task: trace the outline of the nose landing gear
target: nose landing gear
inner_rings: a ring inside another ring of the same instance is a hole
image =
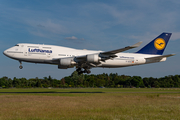
[[[21,60],[20,62],[19,60],[20,64],[19,68],[22,69],[23,68]]]

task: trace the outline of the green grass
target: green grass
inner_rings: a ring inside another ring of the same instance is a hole
[[[171,119],[176,120],[180,120],[180,89],[175,88],[173,89],[165,88],[167,89],[150,88],[152,89],[144,88],[93,88],[65,89],[43,89],[36,88],[32,89],[0,89],[0,92],[27,92],[25,93],[0,93],[0,104],[1,102],[0,111],[0,120],[57,120],[61,119],[68,120],[169,120]],[[69,93],[71,92],[103,92],[101,93]],[[46,92],[44,93],[33,93],[35,92]],[[64,92],[62,93],[54,93],[56,92]]]
[[[0,93],[3,92],[30,92],[28,93],[35,92],[42,92],[46,93],[47,92],[51,93],[58,92],[107,92],[105,93],[112,92],[143,92],[141,93],[146,92],[148,93],[149,92],[153,93],[151,92],[180,92],[180,88],[51,88],[53,89],[49,88],[11,88],[9,89],[0,89]]]

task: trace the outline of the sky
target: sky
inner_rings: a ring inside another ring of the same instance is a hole
[[[120,75],[125,75],[147,77],[164,77],[164,76],[180,74],[180,67],[179,63],[180,59],[180,22],[180,17],[179,13],[180,9],[180,0],[155,0],[151,1],[147,0],[102,0],[104,1],[96,0],[53,0],[25,0],[1,0],[0,3],[0,77],[6,76],[10,78],[16,77],[19,78],[25,77],[26,78],[33,78],[37,77],[41,78],[50,76],[53,78],[60,79],[71,74],[76,68],[64,69],[58,69],[57,65],[37,64],[23,62],[23,69],[19,69],[19,62],[3,55],[3,51],[13,46],[18,43],[25,43],[48,44],[69,47],[79,49],[98,50],[107,51],[122,48],[136,43],[140,41],[144,41],[140,47],[125,52],[136,52],[145,45],[163,32],[168,32],[172,33],[170,40],[163,54],[169,54],[174,53],[177,55],[168,58],[166,62],[156,63],[130,67],[118,68],[95,68],[91,69],[91,74],[116,73]]]

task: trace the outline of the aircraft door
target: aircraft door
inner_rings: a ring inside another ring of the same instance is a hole
[[[26,48],[24,51],[24,56],[27,56],[28,54],[28,50]],[[25,46],[22,45],[21,47],[23,48]]]
[[[24,56],[27,56],[27,50],[24,51]]]
[[[139,59],[135,59],[135,64],[137,64],[135,65],[140,64],[138,65],[143,64],[145,63],[145,59],[143,58],[137,58]]]
[[[135,57],[134,60],[134,64],[137,65],[140,63],[140,59]]]
[[[50,58],[51,57],[51,53],[47,53],[47,57]]]

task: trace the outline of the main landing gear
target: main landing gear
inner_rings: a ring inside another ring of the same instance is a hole
[[[23,68],[21,60],[20,62],[19,60],[20,64],[19,68],[22,69]]]
[[[92,72],[88,69],[83,68],[85,69],[83,71],[82,68],[78,68],[78,69],[75,70],[77,71],[79,75],[85,73],[89,74],[90,73]]]

